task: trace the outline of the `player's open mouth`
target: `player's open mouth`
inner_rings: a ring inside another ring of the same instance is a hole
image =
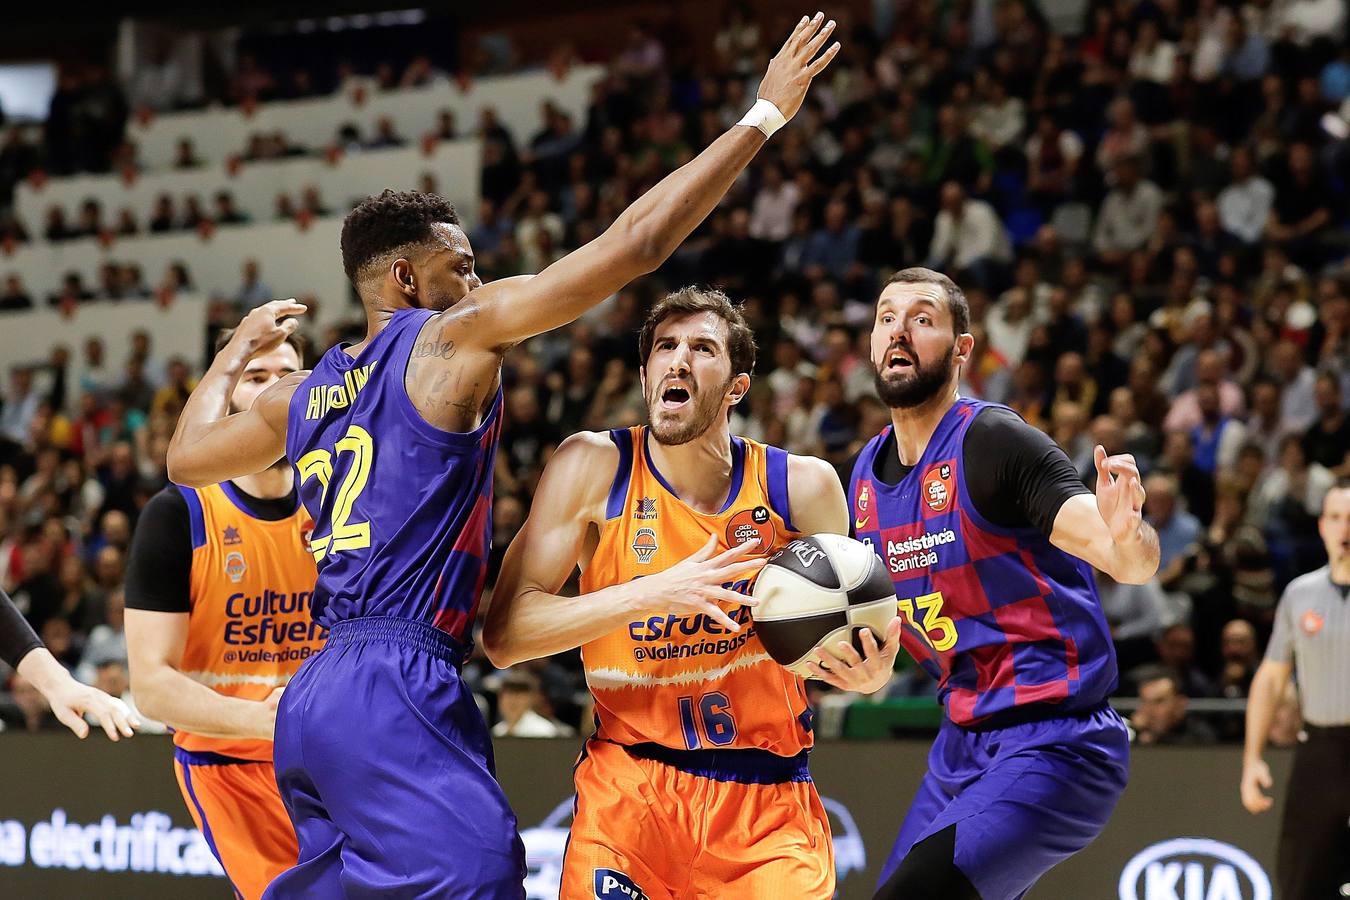
[[[908,368],[914,365],[914,359],[904,351],[899,349],[892,349],[888,354],[886,358],[886,366],[887,370],[899,370]]]
[[[680,386],[668,386],[663,391],[661,397],[661,406],[665,409],[676,409],[680,408],[690,401],[690,393],[688,389]]]

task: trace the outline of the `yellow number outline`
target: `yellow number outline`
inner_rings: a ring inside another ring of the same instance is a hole
[[[910,599],[899,599],[899,607],[911,624],[915,624],[915,606],[923,613],[923,625],[919,628],[935,651],[944,652],[955,646],[958,638],[954,619],[940,615],[944,600],[940,591]],[[935,640],[930,632],[936,630],[941,631],[941,637]]]
[[[327,536],[310,535],[310,547],[316,561],[322,561],[329,553],[370,547],[370,526],[368,521],[353,522],[349,521],[356,500],[366,487],[372,467],[374,452],[373,439],[365,429],[353,424],[335,446],[335,453],[350,452],[354,457],[352,465],[339,486],[331,516],[332,528]],[[296,464],[302,483],[313,477],[319,480],[322,494],[321,503],[326,499],[332,477],[334,453],[324,449],[318,449],[305,454]]]

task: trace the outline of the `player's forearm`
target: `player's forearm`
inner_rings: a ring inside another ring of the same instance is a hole
[[[0,589],[0,660],[14,667],[18,668],[23,660],[37,649],[42,647],[42,643],[23,615],[4,592]]]
[[[709,214],[767,140],[755,127],[735,126],[688,163],[662,180],[626,209],[588,250],[586,263],[595,282],[584,290],[561,291],[536,311],[528,330],[537,334],[571,322],[634,279],[657,269]]]
[[[158,720],[175,729],[206,737],[271,740],[271,714],[265,703],[222,695],[197,682],[170,666],[162,666],[138,677],[134,669],[132,688],[137,708],[147,717]]]
[[[612,228],[621,228],[628,232],[632,250],[653,269],[670,256],[708,215],[730,188],[742,171],[768,140],[758,128],[737,124],[716,140],[694,159],[666,177],[631,205],[615,222]]]
[[[642,614],[639,594],[625,583],[575,597],[568,597],[533,589],[522,591],[511,600],[508,613],[489,617],[482,636],[485,653],[494,666],[505,668],[518,663],[571,650],[629,624]]]
[[[167,452],[167,466],[170,479],[176,483],[194,487],[203,487],[221,480],[212,477],[209,468],[211,454],[203,453],[199,445],[212,426],[229,415],[229,399],[237,385],[249,358],[248,354],[231,342],[218,354],[189,397],[181,413]]]
[[[49,697],[60,685],[74,678],[46,648],[39,646],[24,655],[16,668],[18,674],[33,685],[45,697]]]
[[[1273,722],[1284,680],[1266,664],[1262,664],[1254,675],[1247,702],[1245,722],[1244,763],[1261,759],[1267,742],[1270,729]]]

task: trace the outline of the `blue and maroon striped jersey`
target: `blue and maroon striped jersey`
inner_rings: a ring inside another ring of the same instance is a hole
[[[424,421],[403,385],[407,363],[420,330],[433,313],[429,310],[406,310],[395,313],[383,331],[354,359],[340,345],[329,350],[291,398],[286,454],[296,468],[301,498],[316,522],[309,542],[319,568],[313,603],[314,616],[325,626],[356,617],[387,616],[427,623],[463,640],[474,619],[485,579],[491,529],[493,464],[500,434],[502,396],[500,388],[480,427],[469,433],[446,432]]]
[[[917,465],[895,485],[877,479],[876,455],[890,433],[889,426],[863,448],[850,475],[849,491],[856,537],[872,546],[889,570],[907,625],[902,637],[906,649],[938,681],[941,698],[953,723],[968,726],[1030,704],[1051,704],[1066,714],[1099,705],[1117,685],[1117,662],[1090,565],[1054,547],[1036,527],[1005,528],[986,520],[975,507],[967,489],[962,443],[978,411],[992,404],[960,398],[941,420]]]

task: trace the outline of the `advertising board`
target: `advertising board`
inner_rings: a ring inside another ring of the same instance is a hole
[[[0,736],[0,897],[22,899],[55,897],[142,900],[150,898],[229,898],[232,893],[182,804],[171,768],[171,746],[166,739],[146,736],[116,744],[92,739],[81,743],[61,733],[29,735],[10,732]],[[1030,894],[1036,900],[1271,900],[1279,806],[1262,817],[1249,816],[1238,803],[1239,747],[1149,748],[1134,752],[1130,784],[1105,832],[1086,850],[1051,872]],[[926,765],[927,742],[921,741],[824,742],[812,755],[812,768],[834,832],[839,898],[868,898]],[[572,805],[571,770],[579,745],[576,741],[498,740],[496,750],[499,775],[517,813],[528,859],[527,894],[533,900],[555,897]],[[1287,753],[1271,756],[1280,801],[1288,763]]]

